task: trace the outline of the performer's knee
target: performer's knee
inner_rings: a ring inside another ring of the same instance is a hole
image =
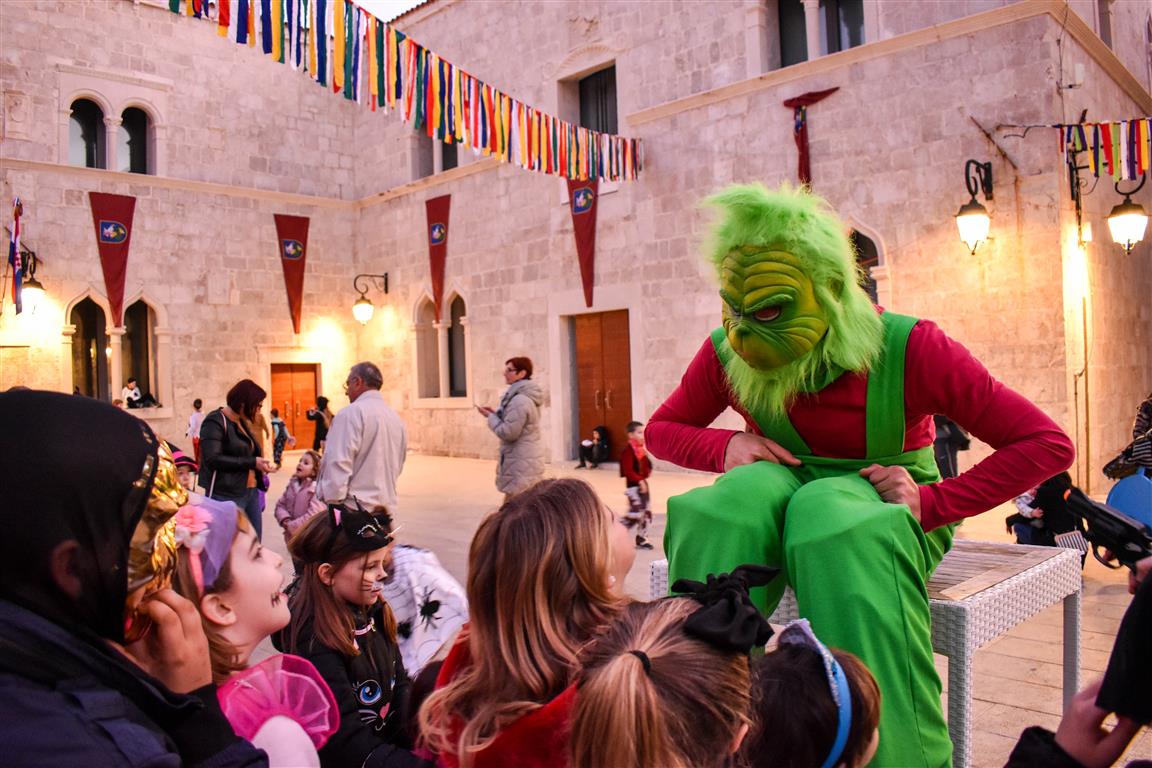
[[[806,546],[827,542],[840,549],[857,549],[867,541],[890,537],[893,525],[900,516],[913,520],[905,507],[885,503],[867,480],[852,475],[824,478],[807,483],[794,493],[785,512],[785,547],[790,550],[802,544]]]

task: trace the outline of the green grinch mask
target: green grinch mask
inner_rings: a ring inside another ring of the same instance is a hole
[[[726,339],[736,353],[724,367],[729,383],[738,400],[750,408],[782,415],[798,392],[818,391],[846,371],[865,372],[876,359],[882,346],[882,323],[874,306],[859,284],[859,272],[845,225],[822,199],[803,189],[783,186],[773,192],[759,185],[736,185],[716,194],[705,201],[721,214],[712,229],[708,251],[720,283]]]
[[[763,370],[779,368],[803,357],[813,350],[827,332],[830,323],[817,300],[814,287],[800,260],[788,251],[758,246],[746,246],[729,251],[720,264],[721,284],[720,294],[723,300],[723,323],[728,340],[735,352],[753,369]]]

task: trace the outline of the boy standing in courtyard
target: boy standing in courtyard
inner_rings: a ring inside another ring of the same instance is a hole
[[[635,532],[636,549],[652,550],[654,546],[647,540],[648,526],[652,519],[648,481],[652,471],[652,463],[646,452],[644,438],[644,426],[642,422],[632,420],[626,427],[628,441],[620,456],[620,473],[626,480],[626,494],[630,508],[622,520],[624,525]]]

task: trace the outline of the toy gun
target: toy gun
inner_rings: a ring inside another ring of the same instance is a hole
[[[1152,536],[1142,523],[1105,504],[1095,502],[1084,494],[1079,488],[1072,487],[1064,495],[1069,510],[1081,520],[1082,526],[1086,526],[1085,535],[1091,543],[1094,557],[1105,566],[1114,569],[1123,565],[1135,571],[1136,562],[1152,555]],[[1100,548],[1110,551],[1121,565],[1114,565],[1104,559],[1099,552]]]

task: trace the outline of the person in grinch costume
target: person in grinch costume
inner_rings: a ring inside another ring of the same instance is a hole
[[[927,580],[950,546],[955,522],[986,511],[1070,466],[1075,453],[1067,435],[1032,403],[993,378],[971,354],[932,323],[874,307],[863,289],[845,226],[823,200],[803,190],[746,185],[729,188],[706,201],[721,212],[709,249],[720,283],[723,323],[699,349],[678,387],[652,417],[647,428],[648,448],[658,457],[689,468],[724,473],[713,485],[669,499],[665,541],[670,579],[699,579],[749,562],[781,567],[784,576],[753,595],[766,614],[775,608],[787,583],[795,590],[800,611],[825,643],[857,653],[877,677],[883,698],[877,766],[949,766],[952,748],[941,706],[941,684],[933,664]],[[934,460],[932,415],[946,414],[995,451],[961,476],[941,482]],[[744,432],[709,427],[729,406],[746,420]]]

